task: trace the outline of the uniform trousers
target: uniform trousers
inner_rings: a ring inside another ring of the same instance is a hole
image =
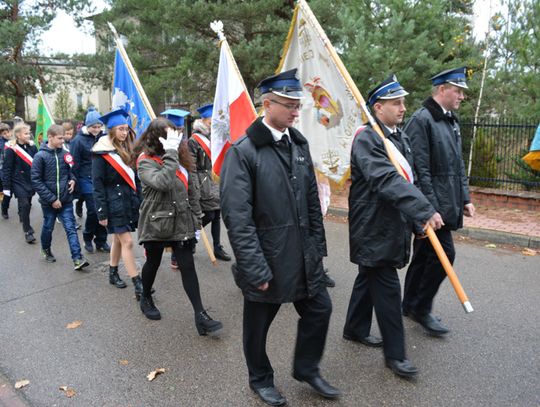
[[[299,316],[293,366],[293,374],[298,378],[303,379],[312,378],[320,375],[319,366],[324,350],[332,306],[330,298],[326,288],[324,288],[313,297],[295,301],[293,304]],[[255,302],[244,299],[243,332],[243,339],[244,353],[248,369],[250,387],[255,389],[274,386],[274,372],[266,352],[266,345],[268,330],[279,309],[281,304]]]
[[[20,220],[22,223],[23,231],[28,234],[29,232],[34,233],[33,229],[30,224],[30,214],[32,203],[32,196],[17,196],[18,209],[19,213]]]
[[[446,277],[446,273],[435,252],[429,240],[430,239],[415,239],[413,247],[413,255],[412,260],[408,268],[405,280],[404,295],[402,307],[405,313],[412,313],[418,315],[423,315],[431,313],[434,299],[439,287]],[[453,264],[455,257],[455,250],[451,230],[443,228],[435,232],[450,262]]]
[[[83,233],[83,238],[85,242],[90,242],[94,241],[97,247],[103,247],[107,241],[107,230],[104,226],[100,225],[97,214],[93,194],[82,194],[81,196],[86,204],[86,208],[87,210],[85,226]]]
[[[374,306],[377,320],[383,340],[384,357],[399,360],[405,359],[404,331],[401,310],[401,289],[399,279],[395,268],[386,266],[380,267],[367,267],[359,265],[358,274],[354,283],[346,318],[344,333],[352,337],[361,338],[368,336],[371,328],[372,312]]]
[[[211,222],[211,231],[213,242],[214,247],[220,247],[220,230],[221,222],[220,209],[217,210],[203,211],[202,226],[204,227]]]

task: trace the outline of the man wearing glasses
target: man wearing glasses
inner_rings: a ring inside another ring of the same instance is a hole
[[[299,114],[302,87],[294,69],[265,79],[258,85],[265,116],[256,120],[246,131],[246,135],[236,142],[227,153],[221,174],[221,201],[223,217],[237,262],[233,267],[233,275],[244,296],[243,336],[244,352],[248,368],[250,388],[268,405],[282,405],[287,402],[274,385],[273,369],[266,353],[266,341],[268,330],[281,305],[292,302],[299,316],[298,329],[293,367],[293,377],[310,385],[317,393],[327,398],[338,398],[342,392],[329,384],[321,377],[319,365],[324,349],[332,306],[325,284],[322,257],[327,255],[324,229],[315,176],[307,140],[292,126]]]

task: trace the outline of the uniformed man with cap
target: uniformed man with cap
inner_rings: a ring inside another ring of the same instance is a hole
[[[430,202],[442,216],[445,226],[436,232],[439,240],[451,263],[455,260],[455,250],[451,232],[463,227],[463,215],[474,217],[475,209],[470,198],[467,179],[463,163],[461,137],[458,120],[454,113],[459,107],[465,97],[464,90],[468,89],[466,81],[467,67],[447,70],[432,77],[432,96],[425,100],[422,107],[414,113],[405,126],[405,130],[411,138],[419,187]],[[432,312],[433,300],[446,274],[430,242],[426,239],[414,241],[413,256],[406,275],[403,304],[403,313],[420,323],[431,336],[443,336],[449,331]]]
[[[257,119],[247,130],[245,135],[232,145],[227,154],[221,173],[221,203],[224,220],[237,263],[232,269],[236,283],[242,290],[244,297],[243,336],[244,351],[249,374],[249,385],[264,402],[271,405],[282,405],[287,402],[274,385],[273,369],[266,353],[266,341],[268,330],[282,303],[293,302],[299,317],[293,368],[293,378],[307,383],[321,395],[328,398],[338,398],[341,392],[321,378],[319,366],[325,345],[332,304],[325,285],[321,258],[326,255],[326,241],[314,170],[307,140],[292,126],[299,115],[302,87],[296,76],[296,68],[264,79],[258,86],[261,94],[264,117]]]
[[[427,223],[437,229],[442,225],[441,217],[414,184],[412,151],[407,135],[397,127],[402,122],[405,111],[405,97],[408,93],[393,74],[369,93],[368,103],[396,159],[406,176],[402,176],[390,161],[383,140],[370,125],[360,127],[352,144],[351,159],[351,173],[352,181],[349,197],[350,260],[358,266],[358,274],[353,287],[344,329],[344,338],[372,346],[378,345],[380,341],[370,335],[373,306],[383,340],[383,350],[386,364],[395,374],[405,377],[415,376],[417,370],[406,357],[403,325],[401,313],[401,289],[396,269],[404,267],[409,260],[411,239],[413,230],[422,231],[421,227]]]

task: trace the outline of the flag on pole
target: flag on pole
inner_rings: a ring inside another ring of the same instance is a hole
[[[540,124],[537,129],[530,148],[530,152],[523,157],[523,159],[533,170],[540,171]]]
[[[145,103],[146,97],[139,82],[135,72],[124,50],[117,45],[115,58],[113,88],[112,101],[112,110],[121,108],[128,112],[130,117],[130,126],[135,130],[137,137],[141,135],[148,126],[155,115],[148,103]]]
[[[54,124],[54,120],[46,103],[44,96],[41,91],[39,91],[38,98],[38,107],[36,125],[36,131],[34,141],[39,150],[42,141],[46,140],[47,131],[52,124]]]
[[[211,24],[212,28],[218,35],[221,41],[220,46],[220,56],[213,110],[211,132],[211,149],[213,170],[215,174],[219,176],[225,155],[232,142],[236,140],[245,133],[246,129],[250,126],[257,117],[257,115],[226,39],[223,33],[223,25],[220,21]]]
[[[305,97],[296,126],[309,141],[311,153],[316,170],[341,185],[348,178],[350,171],[350,151],[355,132],[362,122],[361,110],[351,88],[336,65],[319,34],[320,26],[306,2],[299,1],[295,10],[281,60],[277,73],[298,67],[298,75],[303,87]]]

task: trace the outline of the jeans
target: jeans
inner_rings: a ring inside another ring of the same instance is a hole
[[[80,244],[76,228],[76,223],[73,211],[73,205],[71,202],[63,205],[60,209],[56,209],[51,206],[42,205],[42,209],[44,218],[41,234],[41,245],[43,249],[50,249],[52,240],[52,234],[54,229],[56,218],[58,217],[62,224],[66,233],[67,238],[70,249],[72,260],[82,259]]]

